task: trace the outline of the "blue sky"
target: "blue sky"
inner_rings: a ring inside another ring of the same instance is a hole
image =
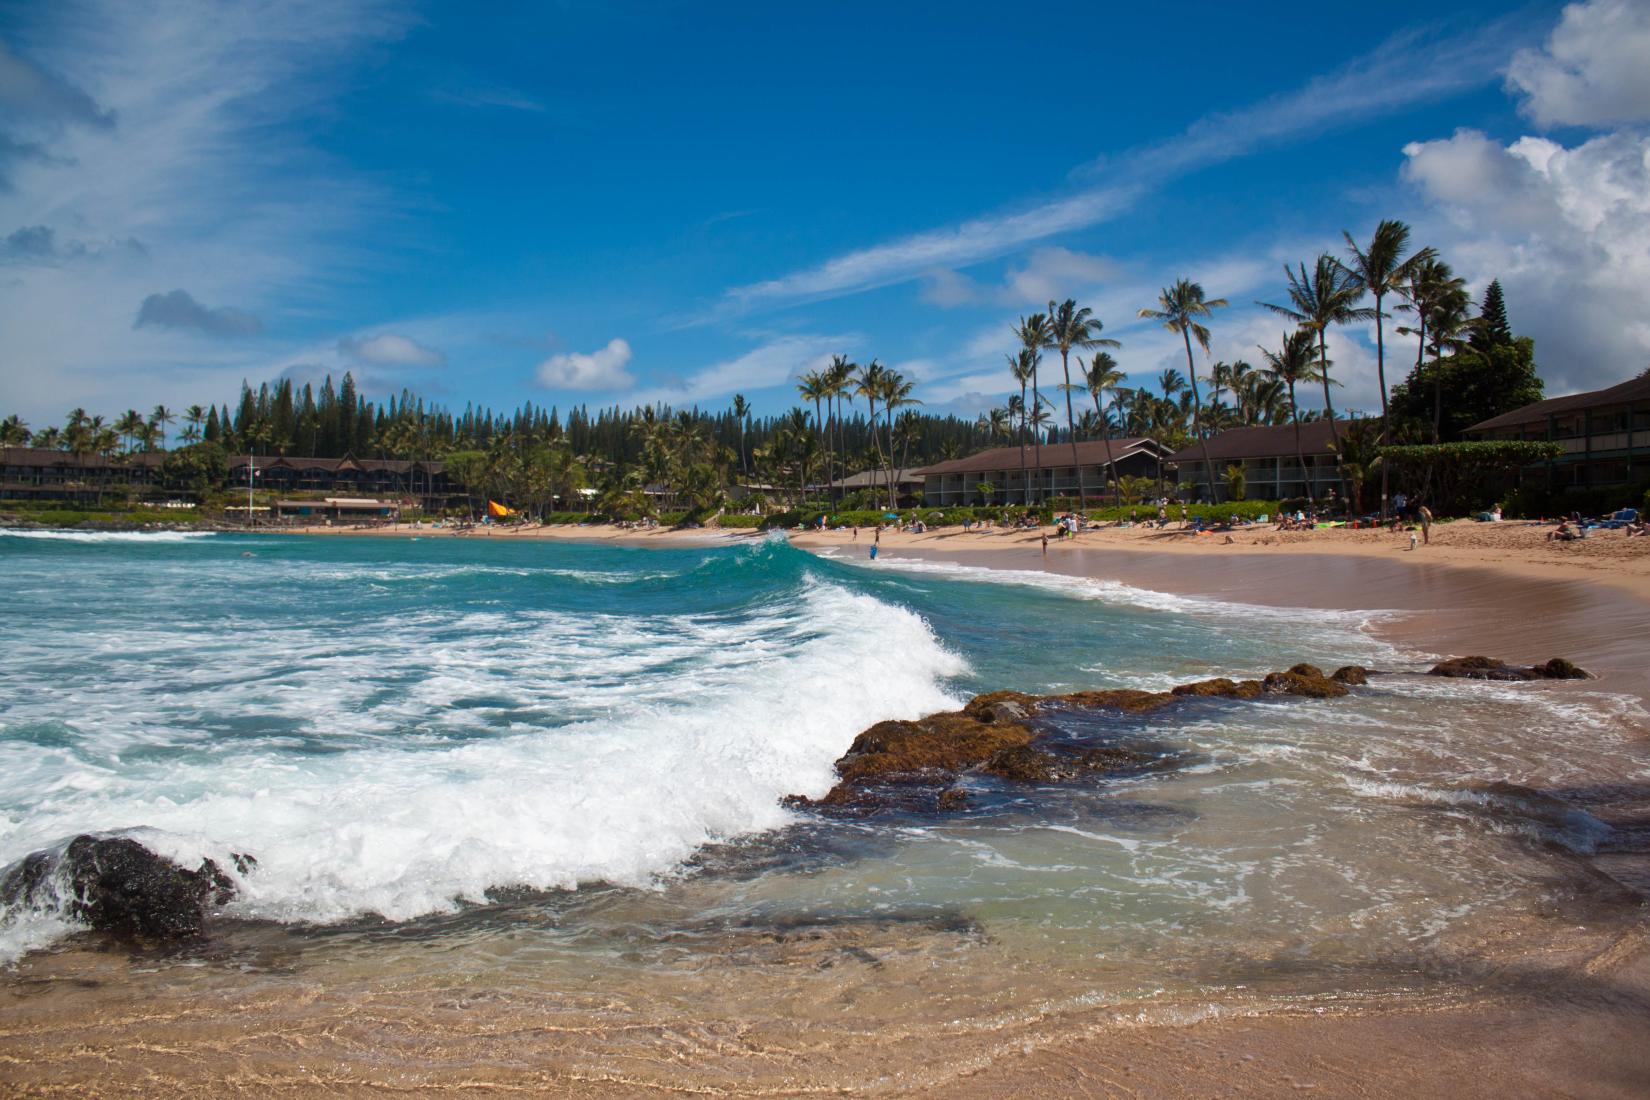
[[[154,11],[106,2],[0,5],[0,406],[42,426],[74,404],[101,411],[234,398],[242,378],[314,380],[349,369],[375,397],[406,386],[444,403],[725,403],[736,389],[770,412],[794,404],[793,377],[838,351],[905,370],[929,406],[971,415],[1004,399],[1012,319],[1068,294],[1096,308],[1136,384],[1177,363],[1174,338],[1133,318],[1163,284],[1187,275],[1234,302],[1214,323],[1217,356],[1255,358],[1280,327],[1253,304],[1282,295],[1281,268],[1399,216],[1478,287],[1501,276],[1516,329],[1533,335],[1553,393],[1619,381],[1650,361],[1649,283],[1650,5],[1617,0],[1572,5],[1463,5],[1405,23],[1364,6],[1180,4],[1167,34],[1161,8],[1049,4],[1030,15],[991,5],[533,5],[477,18],[473,5],[364,2],[167,4]],[[1377,406],[1371,331],[1339,332],[1333,349],[1349,407]]]

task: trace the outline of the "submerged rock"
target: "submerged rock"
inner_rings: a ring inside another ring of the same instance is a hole
[[[1348,695],[1350,690],[1344,682],[1328,678],[1315,666],[1305,663],[1296,665],[1287,671],[1270,673],[1262,680],[1262,692],[1271,695],[1279,694],[1312,698],[1332,698]]]
[[[1330,678],[1336,682],[1351,686],[1362,686],[1367,684],[1370,671],[1362,666],[1343,666],[1335,671]]]
[[[237,893],[234,881],[212,859],[206,859],[193,871],[151,851],[130,837],[78,835],[60,849],[32,853],[0,873],[0,905],[7,909],[28,908],[59,911],[98,930],[126,939],[165,943],[196,938],[203,932],[207,912],[228,903]],[[244,873],[257,863],[251,856],[234,854],[237,869]]]
[[[1447,659],[1437,664],[1428,671],[1428,675],[1452,678],[1465,678],[1507,682],[1530,681],[1548,679],[1588,679],[1591,675],[1564,658],[1553,658],[1542,664],[1522,667],[1509,665],[1503,661],[1479,655]]]

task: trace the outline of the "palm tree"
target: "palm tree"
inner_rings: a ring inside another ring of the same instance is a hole
[[[1209,350],[1209,331],[1198,318],[1209,316],[1214,308],[1224,307],[1229,303],[1223,298],[1207,299],[1201,286],[1182,277],[1171,287],[1165,288],[1159,293],[1159,309],[1140,309],[1138,317],[1161,321],[1166,329],[1182,335],[1188,362],[1188,377],[1191,381],[1192,401],[1191,407],[1193,430],[1198,439],[1213,502],[1218,498],[1212,463],[1208,453],[1207,442],[1202,427],[1199,407],[1201,403],[1191,345],[1193,337],[1207,354]]]
[[[748,467],[746,461],[745,437],[747,424],[750,417],[751,409],[747,400],[741,392],[733,395],[732,406],[732,413],[738,423],[740,447],[740,459],[741,475],[748,477]]]
[[[127,440],[127,451],[136,450],[136,438],[144,425],[144,421],[142,415],[134,409],[130,409],[117,417],[113,425],[115,431]]]
[[[1078,460],[1076,428],[1073,412],[1069,357],[1072,349],[1087,350],[1102,346],[1117,348],[1121,346],[1117,340],[1099,337],[1104,325],[1088,306],[1079,308],[1074,299],[1069,298],[1058,305],[1051,300],[1048,307],[1049,327],[1047,347],[1057,349],[1061,356],[1067,410],[1068,432],[1078,488],[1078,510],[1082,511],[1085,494],[1082,467]]]
[[[837,438],[836,454],[842,467],[841,476],[847,476],[846,435],[839,402],[849,398],[851,381],[856,367],[845,355],[835,355],[824,374],[827,388],[827,401],[833,412],[833,423]],[[838,499],[840,503],[841,491],[839,486]]]
[[[1388,391],[1384,374],[1384,297],[1391,293],[1400,293],[1420,265],[1437,257],[1434,248],[1424,248],[1406,256],[1411,230],[1405,223],[1387,218],[1378,224],[1367,248],[1360,247],[1349,232],[1343,232],[1351,262],[1344,265],[1361,292],[1373,296],[1377,336],[1377,363],[1382,411],[1382,440],[1391,429],[1388,420]],[[1388,509],[1388,480],[1387,463],[1381,463],[1381,515],[1384,520]]]
[[[876,411],[876,402],[881,399],[886,370],[875,358],[861,368],[854,379],[854,393],[866,399],[868,407],[870,433],[875,449],[878,467],[882,467],[882,453],[880,437],[877,430]]]
[[[1260,349],[1268,364],[1267,371],[1274,378],[1287,386],[1297,454],[1308,501],[1313,501],[1313,485],[1311,476],[1307,471],[1301,442],[1299,410],[1295,398],[1295,385],[1315,380],[1319,368],[1314,360],[1313,333],[1308,328],[1297,328],[1282,335],[1278,353]]]
[[[1037,368],[1040,364],[1040,349],[1049,345],[1049,322],[1045,314],[1037,313],[1028,318],[1022,317],[1015,328],[1015,334],[1020,339],[1023,349],[1031,353],[1030,361],[1032,388],[1032,417],[1036,418],[1041,406],[1041,401],[1038,388],[1038,375]],[[1043,480],[1040,458],[1041,440],[1040,435],[1033,435],[1035,460],[1034,465],[1038,473],[1040,488]]]
[[[17,414],[10,414],[0,425],[0,446],[13,447],[27,447],[32,439],[27,423]]]
[[[827,481],[830,481],[829,473],[831,452],[829,440],[825,435],[825,423],[821,408],[829,393],[829,385],[826,378],[819,371],[809,371],[802,376],[797,388],[799,395],[805,400],[811,400],[815,405],[815,428],[820,437],[826,456]]]
[[[1416,375],[1418,379],[1434,323],[1454,329],[1448,336],[1449,340],[1458,339],[1460,331],[1456,324],[1464,325],[1470,301],[1465,280],[1454,275],[1448,264],[1434,258],[1417,265],[1401,291],[1407,302],[1396,307],[1398,311],[1413,313],[1418,321],[1416,327],[1398,326],[1398,333],[1417,336]],[[1434,410],[1432,443],[1439,443],[1441,434],[1442,386],[1441,372],[1434,370]],[[1439,340],[1435,359],[1440,357],[1445,341]]]
[[[1030,505],[1030,487],[1027,475],[1026,458],[1027,433],[1029,428],[1028,409],[1026,402],[1027,388],[1035,376],[1036,351],[1023,347],[1017,356],[1007,356],[1010,372],[1020,387],[1019,403],[1020,425],[1020,470],[1022,477],[1023,503]]]
[[[166,431],[169,425],[176,422],[176,412],[162,404],[157,404],[151,412],[149,420],[160,428],[160,437],[159,444],[164,450],[166,441]]]
[[[207,418],[207,414],[204,408],[198,404],[190,405],[185,411],[184,416],[186,425],[185,438],[189,443],[198,442],[201,438],[203,424]]]
[[[1309,275],[1304,263],[1299,264],[1299,273],[1285,265],[1289,306],[1261,303],[1262,307],[1292,320],[1316,334],[1319,356],[1319,374],[1323,387],[1325,408],[1337,456],[1342,452],[1340,435],[1330,392],[1331,381],[1326,346],[1326,332],[1331,325],[1369,319],[1370,312],[1355,305],[1361,293],[1348,271],[1332,256],[1324,252],[1317,257],[1313,271]]]
[[[923,403],[910,396],[914,388],[914,383],[907,380],[897,371],[886,370],[882,377],[880,396],[884,407],[884,418],[887,423],[888,449],[887,459],[889,499],[890,510],[897,508],[897,498],[894,468],[894,410],[901,407]]]
[[[1103,397],[1110,391],[1115,392],[1128,375],[1118,369],[1116,361],[1108,352],[1100,351],[1093,356],[1084,371],[1085,385],[1095,405],[1095,411],[1100,423],[1100,430],[1105,443],[1106,461],[1109,479],[1116,484],[1116,473],[1110,443],[1111,432],[1109,411],[1103,404]]]

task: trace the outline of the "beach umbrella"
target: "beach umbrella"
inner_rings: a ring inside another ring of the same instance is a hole
[[[894,519],[898,519],[899,517],[897,513],[884,513],[884,518]]]

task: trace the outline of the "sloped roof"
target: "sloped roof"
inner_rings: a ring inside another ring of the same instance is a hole
[[[1305,455],[1320,454],[1329,450],[1333,442],[1333,434],[1329,420],[1316,420],[1301,423],[1298,449],[1293,424],[1228,429],[1210,438],[1207,443],[1208,455],[1211,461],[1233,462],[1257,458],[1294,457],[1298,452]],[[1203,449],[1194,443],[1170,456],[1170,461],[1182,464],[1203,461]],[[1335,422],[1343,432],[1351,421],[1339,420]]]
[[[1465,430],[1475,432],[1545,421],[1549,417],[1596,407],[1650,399],[1650,376],[1640,376],[1607,388],[1538,401],[1476,424]]]
[[[849,489],[886,486],[887,482],[887,471],[872,469],[862,471],[831,482],[831,486]],[[902,484],[914,482],[921,483],[924,479],[923,473],[914,468],[896,468],[894,472],[896,484]]]
[[[987,449],[962,458],[939,462],[914,471],[925,476],[1020,469],[1022,450],[1019,445]],[[1042,445],[1040,467],[1037,461],[1037,449],[1029,445],[1023,450],[1026,469],[1054,469],[1072,467],[1072,444],[1065,442]],[[1150,451],[1163,449],[1156,441],[1145,437],[1110,440],[1110,460],[1115,462],[1143,449]],[[1091,440],[1076,443],[1077,465],[1103,465],[1107,460],[1107,441]]]

